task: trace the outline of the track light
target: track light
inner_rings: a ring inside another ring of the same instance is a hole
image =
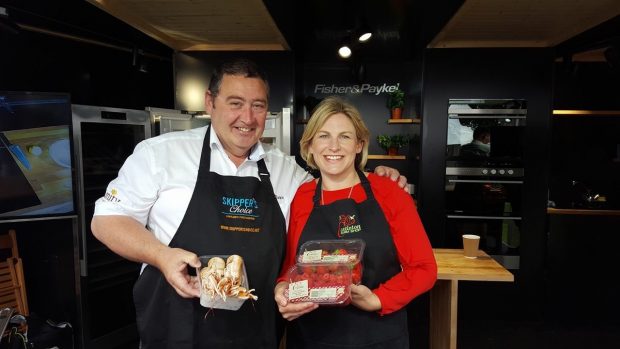
[[[366,19],[360,19],[362,20],[358,21],[358,25],[354,32],[355,34],[355,38],[357,38],[358,42],[363,43],[364,43],[371,39],[372,35],[373,35],[372,30],[368,24],[368,23]]]
[[[617,44],[612,44],[604,50],[604,56],[608,64],[611,68],[616,69],[620,67],[620,49],[619,49]]]
[[[343,58],[348,58],[351,56],[352,52],[348,45],[344,44],[339,48],[338,52],[339,56]]]
[[[349,58],[352,54],[352,48],[359,48],[359,44],[368,42],[371,38],[373,34],[369,26],[365,20],[360,21],[358,20],[355,28],[347,30],[346,36],[341,42],[339,50],[338,48],[338,53],[340,57],[345,59]]]
[[[144,73],[148,73],[148,66],[145,60],[144,54],[143,50],[134,47],[132,51],[132,66],[138,71]]]
[[[5,31],[6,31],[12,34],[19,34],[21,29],[14,21],[10,19],[8,13],[4,7],[0,7],[0,32]]]
[[[372,36],[372,33],[370,32],[365,32],[360,35],[359,34],[358,41],[361,42],[365,42],[369,40]]]

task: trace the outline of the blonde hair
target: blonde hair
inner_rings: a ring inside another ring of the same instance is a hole
[[[301,156],[311,168],[318,169],[318,168],[309,149],[314,137],[330,117],[335,114],[341,113],[348,117],[354,127],[356,135],[358,141],[362,142],[362,151],[355,156],[355,165],[359,170],[363,171],[367,161],[368,155],[368,148],[370,132],[363,121],[360,112],[350,103],[339,97],[332,96],[326,98],[317,105],[313,112],[300,141],[300,150]]]

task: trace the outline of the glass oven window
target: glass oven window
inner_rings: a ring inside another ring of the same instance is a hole
[[[497,217],[521,217],[522,187],[522,181],[518,180],[511,180],[473,179],[461,179],[456,176],[447,176],[446,191],[446,210],[449,215],[488,216]]]
[[[85,235],[88,274],[86,285],[86,290],[90,324],[89,328],[92,338],[96,338],[129,325],[135,322],[135,313],[132,296],[132,288],[139,274],[140,264],[128,261],[109,250],[93,236],[88,223],[92,219],[95,201],[104,195],[108,183],[116,177],[120,168],[128,156],[132,154],[134,148],[141,140],[145,139],[145,125],[139,125],[87,122],[81,122],[81,135],[83,170],[84,201],[85,227],[87,231]]]

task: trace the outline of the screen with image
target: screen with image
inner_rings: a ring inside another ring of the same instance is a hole
[[[60,93],[14,92],[0,91],[0,220],[71,215],[76,214],[75,206],[72,152],[71,107],[69,94]]]

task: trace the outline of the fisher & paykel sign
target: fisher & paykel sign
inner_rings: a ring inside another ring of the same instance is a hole
[[[361,94],[361,93],[377,95],[384,93],[390,93],[395,91],[399,88],[400,82],[389,86],[386,82],[381,85],[362,84],[360,85],[337,85],[333,84],[329,85],[323,84],[315,84],[314,89],[314,94]]]

